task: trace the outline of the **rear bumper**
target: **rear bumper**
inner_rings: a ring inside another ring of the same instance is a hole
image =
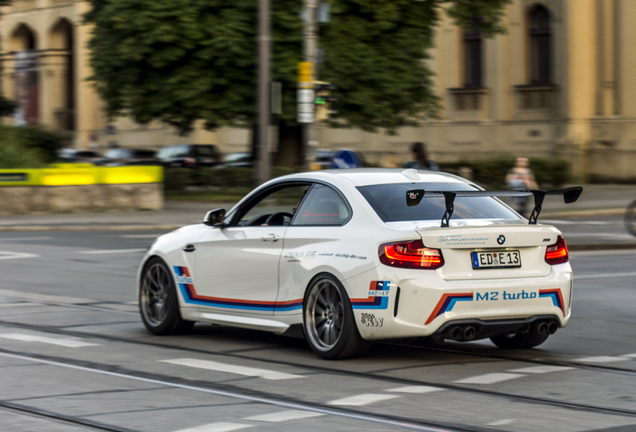
[[[408,337],[439,336],[450,339],[448,329],[455,325],[472,325],[476,332],[474,339],[485,338],[498,334],[523,331],[538,320],[554,321],[557,327],[565,327],[570,319],[573,282],[573,275],[569,263],[554,265],[548,275],[540,277],[446,281],[433,271],[397,269],[386,266],[377,267],[373,279],[381,281],[385,291],[372,302],[374,291],[368,291],[370,298],[365,302],[353,297],[352,301],[355,318],[361,336],[368,340]],[[346,281],[350,288],[360,279],[359,285],[368,287],[369,273]]]
[[[520,319],[482,320],[476,319],[454,320],[449,321],[442,325],[431,337],[448,340],[465,341],[483,339],[488,338],[499,334],[524,333],[529,331],[540,324],[544,323],[548,326],[551,322],[556,324],[555,329],[559,327],[557,323],[559,323],[558,317],[554,315],[539,315]]]

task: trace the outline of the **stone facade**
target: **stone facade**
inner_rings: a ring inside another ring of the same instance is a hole
[[[592,176],[624,180],[636,178],[636,74],[636,56],[631,48],[636,42],[636,0],[514,0],[506,9],[504,21],[508,33],[486,40],[474,35],[469,37],[443,14],[437,31],[429,65],[436,74],[434,84],[444,106],[439,119],[427,121],[420,127],[402,129],[392,137],[381,132],[372,134],[356,130],[333,130],[316,125],[314,144],[320,148],[351,148],[362,152],[368,161],[377,163],[389,152],[395,152],[404,159],[408,157],[408,145],[415,140],[427,142],[433,159],[444,162],[507,155],[536,156],[565,159],[571,162],[577,179],[584,180]],[[88,7],[88,2],[65,0],[14,0],[13,5],[4,8],[0,29],[5,67],[2,83],[5,96],[13,97],[21,92],[28,108],[20,121],[31,121],[74,133],[76,147],[97,146],[104,149],[111,145],[158,148],[179,143],[217,143],[223,152],[243,151],[249,147],[249,131],[225,128],[212,133],[199,129],[184,138],[167,126],[156,124],[141,126],[127,119],[108,124],[100,109],[100,101],[85,79],[90,75],[85,48],[91,29],[82,23],[81,17]],[[31,66],[32,55],[27,52],[37,52],[37,67]],[[23,83],[35,80],[39,85],[25,88]],[[29,80],[28,70],[35,70],[36,78]]]

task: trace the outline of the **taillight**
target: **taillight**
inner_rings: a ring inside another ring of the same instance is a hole
[[[420,239],[408,242],[401,242],[384,244],[379,247],[379,256],[380,260],[383,264],[395,267],[418,269],[437,269],[444,265],[444,261],[441,250],[426,248]]]
[[[187,157],[184,160],[184,164],[187,166],[192,166],[196,165],[197,160],[195,158]]]
[[[546,250],[545,261],[549,264],[553,265],[568,262],[569,256],[567,246],[565,241],[562,236],[558,236],[555,244],[548,246]]]

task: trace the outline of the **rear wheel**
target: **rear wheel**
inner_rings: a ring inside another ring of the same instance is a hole
[[[545,342],[549,336],[549,334],[541,334],[536,331],[530,331],[526,333],[506,334],[491,337],[490,340],[498,347],[504,349],[527,349],[535,347]]]
[[[149,260],[143,271],[140,284],[139,297],[139,304],[142,320],[147,329],[154,334],[163,335],[186,333],[192,329],[195,322],[183,320],[180,314],[177,295],[173,278],[166,264],[160,258],[156,257]]]
[[[321,274],[314,278],[308,288],[304,303],[304,327],[306,338],[312,350],[321,357],[327,359],[340,359],[360,356],[367,352],[372,343],[362,339],[356,327],[350,301],[340,282],[330,274]]]
[[[636,236],[636,201],[633,201],[627,208],[625,216],[626,227],[629,233]]]

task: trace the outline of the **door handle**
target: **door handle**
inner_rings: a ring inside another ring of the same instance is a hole
[[[194,245],[190,244],[183,248],[183,251],[188,252],[194,252],[196,249]]]
[[[263,242],[264,241],[270,243],[278,241],[280,237],[278,235],[274,234],[269,234],[262,237]]]

